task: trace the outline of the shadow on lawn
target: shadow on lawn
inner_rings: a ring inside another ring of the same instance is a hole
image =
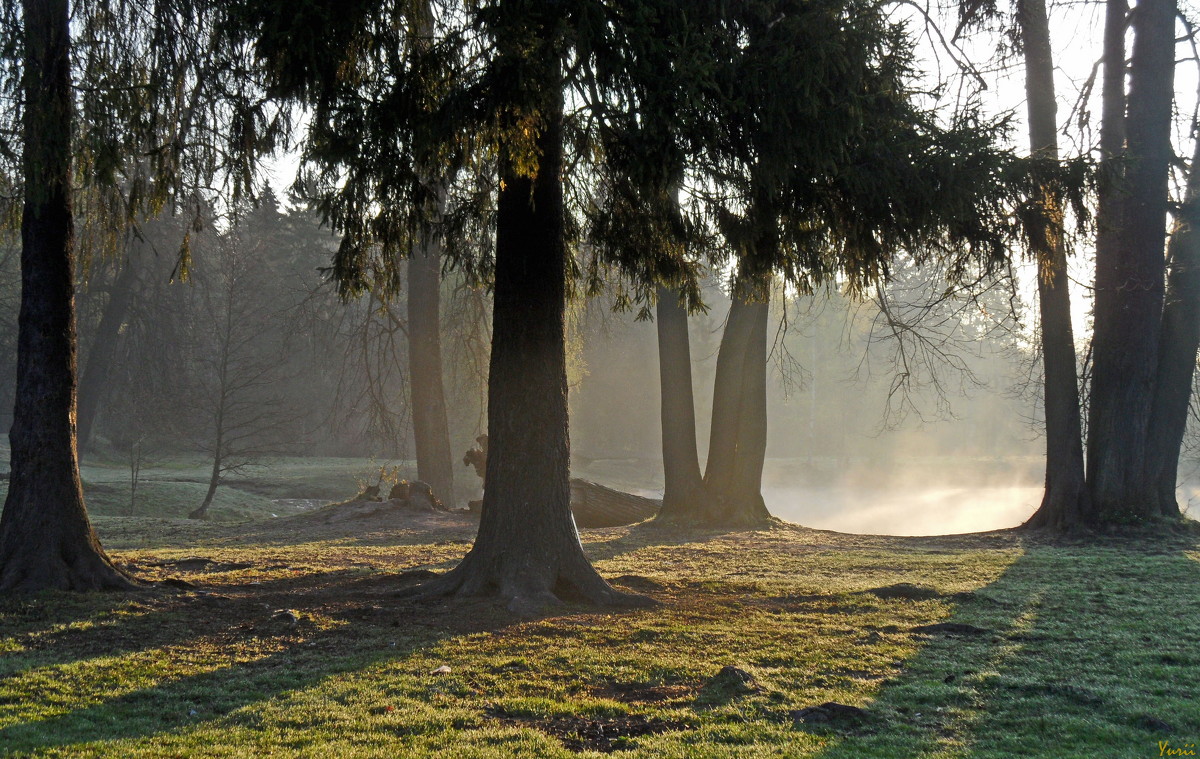
[[[507,627],[515,619],[495,606],[466,609],[466,603],[455,606],[399,606],[394,600],[398,575],[338,572],[310,576],[308,582],[291,578],[262,583],[245,596],[246,586],[221,587],[216,601],[186,594],[167,600],[165,606],[149,613],[111,616],[112,603],[99,598],[92,609],[105,623],[53,631],[31,651],[14,656],[0,674],[12,686],[22,677],[31,677],[27,692],[0,699],[0,719],[35,702],[49,679],[37,670],[55,667],[53,693],[60,688],[98,692],[99,702],[49,716],[31,713],[0,729],[0,751],[32,751],[96,741],[146,738],[225,716],[242,707],[313,686],[327,678],[404,657],[461,635]],[[206,670],[195,672],[196,651],[214,647],[226,652],[213,657]],[[110,696],[126,678],[130,676],[154,681],[153,685]],[[277,604],[299,611],[300,622],[271,613]],[[318,614],[335,623],[320,630],[309,617]],[[147,657],[123,662],[112,660],[130,655]]]
[[[1033,545],[992,584],[962,598],[949,621],[982,629],[933,633],[899,676],[883,684],[868,709],[864,724],[803,727],[835,738],[819,756],[826,759],[938,756],[1002,757],[1023,756],[1160,756],[1160,740],[1176,747],[1200,742],[1200,704],[1190,697],[1200,676],[1200,563],[1185,552],[1197,547],[1169,537],[1167,545],[1146,542],[1066,547]]]

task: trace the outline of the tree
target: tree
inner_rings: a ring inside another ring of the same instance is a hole
[[[1124,99],[1123,51],[1119,43],[1106,44],[1105,60],[1117,69],[1105,74],[1104,129],[1125,134],[1124,171],[1118,178],[1106,177],[1101,186],[1102,193],[1096,256],[1096,283],[1093,366],[1088,427],[1087,480],[1093,507],[1088,520],[1094,523],[1117,523],[1148,518],[1159,514],[1157,491],[1147,480],[1147,443],[1158,359],[1158,339],[1162,315],[1169,162],[1173,156],[1170,137],[1173,94],[1176,3],[1172,0],[1143,0],[1130,22],[1134,32],[1127,107],[1119,111],[1116,103]],[[1121,0],[1114,0],[1106,23],[1125,28]],[[1118,36],[1116,29],[1106,27],[1106,38]],[[1116,148],[1107,142],[1102,132],[1102,150]]]
[[[766,441],[766,356],[769,295],[774,270],[803,293],[837,278],[859,292],[886,280],[893,257],[906,250],[920,262],[941,250],[958,262],[952,268],[963,273],[969,256],[994,263],[1001,255],[1004,158],[988,146],[995,130],[966,113],[948,130],[913,106],[905,84],[910,60],[905,38],[871,7],[780,2],[740,7],[720,20],[729,35],[713,54],[717,92],[738,92],[736,102],[709,101],[705,126],[691,121],[676,129],[702,146],[693,171],[719,187],[716,191],[703,190],[705,212],[723,243],[718,265],[732,258],[739,273],[719,355],[703,495],[663,509],[663,518],[691,523],[738,526],[763,524],[769,516],[760,493]],[[855,20],[831,36],[820,21],[824,13],[844,13]],[[840,72],[814,89],[814,80],[834,70]]]
[[[77,445],[82,452],[90,446],[95,423],[113,366],[120,330],[129,312],[139,280],[138,265],[131,254],[125,261],[117,263],[117,271],[108,290],[108,297],[95,331],[80,380],[77,416]]]
[[[489,451],[480,528],[474,546],[458,567],[426,588],[424,592],[500,596],[512,611],[529,613],[564,598],[602,604],[639,604],[642,598],[615,591],[598,575],[584,555],[570,511],[569,458],[565,340],[566,255],[562,187],[562,88],[557,57],[552,48],[536,51],[541,60],[542,123],[537,141],[539,160],[534,177],[520,174],[510,156],[502,165],[498,207],[492,343],[488,406]]]
[[[663,505],[657,520],[694,526],[750,527],[765,524],[770,518],[760,491],[766,447],[766,351],[769,302],[739,282],[734,290],[718,352],[707,463],[702,477],[698,461],[686,313],[674,294],[659,290],[658,325],[662,403],[662,428],[665,487]]]
[[[1159,335],[1159,347],[1154,396],[1147,437],[1146,473],[1148,490],[1145,496],[1163,517],[1179,517],[1180,511],[1176,497],[1179,460],[1187,421],[1200,337],[1200,240],[1195,229],[1200,220],[1200,125],[1192,124],[1196,146],[1189,169],[1184,201],[1177,214],[1177,220],[1168,245],[1168,281]]]
[[[1041,318],[1041,352],[1044,370],[1044,395],[1046,430],[1046,461],[1045,490],[1040,508],[1026,524],[1030,527],[1065,528],[1079,523],[1090,510],[1085,482],[1079,390],[1071,312],[1061,202],[1052,187],[1043,184],[1033,197],[1036,219],[1031,223],[1030,248],[1038,267],[1038,299]],[[1044,0],[1023,0],[1017,12],[1024,52],[1031,156],[1049,162],[1058,162],[1055,89],[1048,19]]]
[[[198,280],[199,320],[195,325],[196,381],[189,394],[199,414],[205,419],[206,438],[201,445],[213,456],[208,487],[202,503],[188,517],[205,519],[223,475],[243,469],[275,446],[294,414],[279,393],[285,362],[283,330],[280,321],[290,312],[277,292],[278,279],[264,262],[269,227],[279,216],[271,204],[253,214],[248,223],[242,220],[215,242],[211,258],[202,256],[194,276]]]
[[[443,377],[440,311],[441,265],[441,247],[431,233],[422,236],[421,243],[409,259],[407,303],[411,408],[418,477],[431,485],[435,493],[447,504],[454,504],[454,478]]]
[[[768,295],[740,278],[732,294],[732,303],[718,352],[708,455],[704,478],[706,501],[693,508],[693,514],[706,524],[748,526],[764,524],[769,517],[761,492],[761,478],[765,457],[767,437],[766,395]]]
[[[408,263],[408,314],[410,381],[413,430],[419,478],[431,485],[444,502],[454,504],[453,456],[451,452],[443,376],[440,311],[441,265],[441,242],[436,229],[430,228],[421,229]],[[419,8],[414,24],[415,46],[428,46],[434,27],[431,3],[427,0]],[[444,207],[445,188],[433,178],[434,187],[429,193],[435,222]],[[435,172],[427,168],[425,175],[432,178]]]
[[[686,310],[679,296],[671,290],[659,287],[656,296],[656,325],[658,341],[661,409],[662,447],[664,475],[664,493],[659,518],[672,521],[676,513],[686,513],[689,504],[703,498],[703,479],[699,464],[689,336]]]
[[[10,433],[11,465],[9,488],[0,522],[0,591],[125,589],[136,585],[107,558],[90,524],[84,504],[75,443],[76,377],[76,342],[72,202],[72,137],[74,125],[70,54],[70,17],[67,0],[25,0],[22,5],[24,15],[23,88],[24,97],[22,162],[24,169],[21,270],[22,292],[19,323],[16,408]]]
[[[572,156],[585,165],[598,154],[634,171],[635,182],[661,196],[690,147],[707,157],[695,163],[699,184],[717,183],[709,217],[748,276],[765,278],[777,268],[795,285],[850,269],[864,281],[880,274],[882,251],[948,239],[983,256],[999,256],[1004,245],[990,223],[1002,218],[996,179],[1008,159],[992,148],[995,129],[966,119],[959,130],[943,130],[903,95],[909,56],[905,37],[872,5],[784,1],[731,9],[723,3],[678,4],[645,0],[609,4],[512,0],[482,4],[472,13],[440,12],[433,44],[413,44],[414,19],[369,2],[331,8],[316,1],[282,11],[277,0],[247,0],[238,7],[278,92],[314,105],[307,155],[326,216],[344,235],[333,269],[347,291],[363,291],[376,271],[392,284],[395,260],[408,253],[431,192],[422,170],[435,157],[452,184],[496,188],[488,167],[497,165],[494,319],[488,402],[490,450],[480,536],[461,565],[418,592],[495,596],[523,611],[564,597],[613,605],[637,601],[609,588],[586,561],[570,518],[563,333],[568,233],[580,218],[564,208],[564,126],[571,127]],[[613,258],[643,289],[665,282],[661,255],[624,246]],[[674,115],[648,94],[672,91],[700,95]],[[637,124],[663,122],[683,125],[642,141]],[[739,110],[741,81],[755,73],[753,107]],[[587,102],[565,125],[563,88]],[[795,91],[773,94],[773,84],[793,78]],[[712,67],[712,48],[736,65]],[[931,189],[898,199],[897,187]],[[749,38],[754,56],[736,55]],[[674,261],[674,274],[697,268]],[[831,45],[829,17],[839,18]],[[787,65],[766,77],[777,59]]]

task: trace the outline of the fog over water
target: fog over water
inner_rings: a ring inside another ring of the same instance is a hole
[[[814,308],[811,303],[792,301],[786,330],[781,307],[774,305],[771,330],[776,335],[768,381],[768,444],[761,491],[771,514],[811,528],[866,534],[937,535],[1015,528],[1035,513],[1042,496],[1045,442],[1041,434],[1037,367],[1030,354],[1031,347],[1018,331],[995,331],[977,324],[942,344],[962,359],[957,365],[908,364],[915,382],[900,394],[891,393],[897,365],[895,346],[871,331],[869,308],[833,299]],[[653,497],[662,495],[660,407],[656,326],[606,311],[602,302],[591,305],[577,327],[579,339],[571,388],[573,474]],[[693,380],[700,465],[703,470],[707,450],[715,363],[728,301],[709,289],[710,312],[690,317]],[[1180,488],[1180,506],[1200,503],[1200,485]],[[1181,472],[1194,468],[1194,454],[1186,453]]]
[[[765,488],[763,495],[772,513],[784,520],[815,528],[854,533],[900,535],[929,535],[977,532],[1017,526],[1031,515],[1039,503],[1042,493],[1041,486],[1011,487],[984,486],[980,487],[958,486],[899,492],[889,489],[856,489],[843,488],[807,489]]]

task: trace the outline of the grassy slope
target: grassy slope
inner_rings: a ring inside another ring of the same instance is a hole
[[[790,528],[739,534],[662,533],[638,527],[588,532],[587,550],[607,577],[634,575],[663,603],[656,609],[614,614],[567,608],[530,622],[482,605],[404,605],[392,598],[404,568],[450,566],[464,552],[471,527],[456,524],[432,533],[391,529],[387,524],[318,525],[299,516],[247,531],[207,524],[164,535],[164,523],[115,519],[101,527],[106,544],[147,578],[170,573],[159,563],[195,554],[253,566],[182,575],[214,592],[152,590],[133,596],[49,596],[0,600],[0,749],[16,754],[90,756],[363,756],[536,757],[573,755],[556,734],[571,716],[613,726],[631,714],[670,720],[680,729],[618,742],[624,756],[756,757],[761,756],[860,757],[1159,756],[1159,740],[1180,747],[1200,740],[1200,704],[1191,697],[1200,678],[1200,558],[1194,538],[1081,547],[1031,544],[1008,535],[931,539],[855,537]],[[788,711],[831,700],[867,707],[870,719],[860,726],[795,727]],[[743,667],[757,678],[760,691],[733,698],[704,697],[701,684],[727,663]],[[928,601],[882,600],[859,591],[898,582],[929,584],[941,595]],[[973,624],[989,631],[977,636],[919,635],[911,627],[941,621]],[[297,625],[271,617],[281,607],[300,613]]]
[[[320,458],[281,458],[267,460],[223,478],[210,509],[210,517],[217,522],[232,522],[267,518],[285,512],[270,499],[300,498],[330,500],[344,499],[356,493],[361,482],[367,479],[373,484],[382,463],[364,459]],[[172,519],[184,518],[201,504],[206,493],[211,464],[198,455],[180,456],[144,464],[139,475],[137,498],[131,514],[130,497],[131,487],[128,463],[112,456],[90,455],[81,468],[86,503],[90,514],[95,517],[133,516]],[[399,462],[402,476],[415,477],[415,466],[410,462]],[[0,444],[0,468],[7,469],[8,447]],[[7,483],[0,480],[0,503],[7,490]]]

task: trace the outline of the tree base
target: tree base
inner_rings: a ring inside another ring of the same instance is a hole
[[[1081,473],[1074,477],[1068,470],[1060,473],[1048,473],[1042,501],[1038,509],[1019,529],[1063,533],[1085,530],[1092,526],[1095,515],[1091,507],[1090,497]]]
[[[5,546],[8,550],[0,551],[0,593],[19,593],[49,590],[76,591],[129,591],[143,589],[142,585],[114,566],[98,547],[91,544],[77,545],[78,541],[54,540],[50,541],[38,540],[24,543],[19,547]]]
[[[446,598],[494,599],[512,613],[522,616],[537,616],[547,609],[569,603],[610,608],[646,608],[659,604],[656,600],[647,596],[619,591],[608,584],[591,566],[581,552],[555,564],[532,556],[518,557],[503,553],[486,556],[472,550],[456,568],[416,587],[400,591],[398,595],[402,598],[419,601]]]
[[[768,511],[760,494],[747,498],[735,498],[713,493],[706,487],[700,485],[684,497],[679,499],[665,498],[660,513],[650,522],[654,524],[675,527],[743,530],[770,527],[778,522]]]

